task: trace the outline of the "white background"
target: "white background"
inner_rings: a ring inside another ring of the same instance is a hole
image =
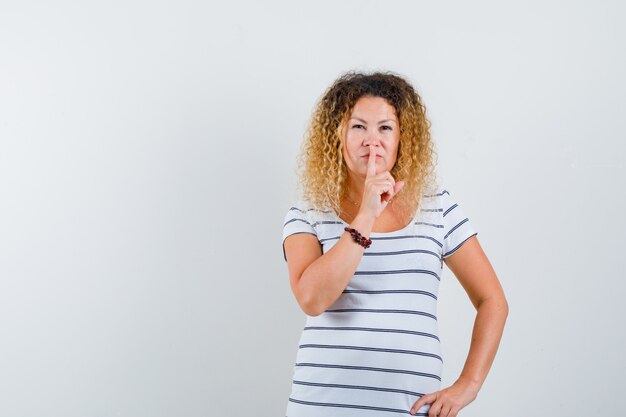
[[[291,293],[281,247],[282,220],[295,195],[295,159],[313,106],[332,81],[346,70],[392,70],[410,79],[425,101],[433,127],[440,180],[468,214],[505,290],[511,309],[498,355],[478,397],[459,416],[559,416],[620,415],[625,367],[623,326],[625,203],[626,6],[620,1],[445,2],[441,1],[194,2],[190,1],[0,2],[0,416],[284,416],[298,342],[305,317]],[[474,316],[473,306],[450,271],[445,268],[438,307],[445,365],[442,388],[454,382],[466,358]]]

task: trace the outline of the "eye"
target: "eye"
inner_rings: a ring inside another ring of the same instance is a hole
[[[352,126],[354,127],[353,128],[361,127],[365,127],[364,126],[360,124],[356,124]]]
[[[380,127],[383,129],[390,130],[393,130],[391,126],[385,125],[384,125]]]

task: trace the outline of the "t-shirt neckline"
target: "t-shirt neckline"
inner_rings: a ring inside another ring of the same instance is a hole
[[[411,228],[414,224],[416,220],[417,214],[416,214],[407,225],[400,229],[394,231],[386,232],[370,232],[370,237],[373,236],[383,236],[394,235],[400,233],[405,232]],[[341,223],[347,227],[350,224],[346,222],[333,211],[335,210],[331,210],[332,215],[336,218],[341,221]]]

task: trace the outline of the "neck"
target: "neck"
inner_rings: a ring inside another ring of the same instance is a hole
[[[346,184],[346,188],[345,192],[349,200],[351,199],[355,203],[360,205],[362,199],[364,187],[364,180],[360,179],[356,179],[348,178]]]
[[[344,192],[347,197],[348,206],[354,208],[359,208],[362,202],[362,198],[364,190],[364,178],[357,178],[349,177],[346,182],[346,186]],[[398,201],[394,201],[386,207],[391,211],[395,211]]]

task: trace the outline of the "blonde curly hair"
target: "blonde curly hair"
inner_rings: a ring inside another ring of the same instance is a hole
[[[390,173],[396,181],[403,180],[406,184],[393,199],[391,203],[403,218],[411,218],[420,206],[422,195],[434,193],[437,188],[434,169],[436,154],[431,140],[430,129],[431,124],[426,115],[426,109],[420,96],[404,78],[392,72],[382,72],[364,73],[351,71],[341,75],[326,91],[317,104],[305,133],[298,159],[297,170],[302,197],[319,210],[333,209],[338,214],[342,213],[341,202],[347,193],[346,181],[348,177],[342,151],[345,129],[354,106],[361,97],[370,96],[383,98],[395,108],[400,128],[400,137],[396,162]]]

